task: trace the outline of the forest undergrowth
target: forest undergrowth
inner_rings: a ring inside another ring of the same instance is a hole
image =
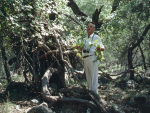
[[[102,100],[106,103],[110,110],[109,113],[121,113],[119,112],[126,113],[148,113],[150,109],[150,86],[144,82],[140,81],[140,82],[129,80],[129,76],[127,75],[124,77],[116,77],[116,79],[110,79],[108,76],[104,75],[100,75],[99,78],[99,84],[98,93]],[[12,112],[19,113],[26,113],[27,110],[33,107],[42,103],[43,101],[42,102],[41,92],[34,86],[27,85],[27,84],[23,82],[23,78],[22,80],[19,78],[20,81],[16,81],[9,84],[9,85],[4,82],[0,92],[0,113],[14,113]],[[87,109],[88,109],[85,105],[81,104],[75,104],[59,103],[50,108],[54,113],[87,113]],[[71,81],[66,85],[75,86],[79,86],[79,84],[74,82],[74,81],[71,77]],[[87,85],[85,79],[81,82],[85,85]],[[32,103],[32,99],[33,101],[35,99],[39,101],[36,103]]]

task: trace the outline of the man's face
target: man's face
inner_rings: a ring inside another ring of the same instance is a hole
[[[87,33],[90,34],[94,33],[95,29],[92,23],[89,23],[87,26]]]

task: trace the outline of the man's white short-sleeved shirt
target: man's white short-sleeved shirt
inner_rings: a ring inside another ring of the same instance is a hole
[[[94,55],[94,53],[96,50],[95,50],[97,46],[100,45],[101,48],[104,48],[104,45],[102,44],[101,38],[99,36],[93,33],[93,34],[91,34],[89,38],[87,37],[84,39],[84,47],[82,51],[82,58],[83,56],[87,56],[87,55]],[[83,52],[84,49],[89,50],[89,53],[85,53]],[[94,44],[95,46],[89,47],[90,44]],[[96,46],[96,47],[95,46]]]

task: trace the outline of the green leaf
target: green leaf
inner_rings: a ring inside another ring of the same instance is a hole
[[[95,55],[98,56],[98,52],[96,51],[95,50]]]
[[[93,45],[94,44],[89,44],[89,47],[92,47]]]
[[[76,47],[76,43],[72,45],[72,47]]]
[[[79,50],[75,49],[73,50],[76,52]]]
[[[81,58],[81,53],[78,53],[75,55]]]
[[[96,44],[97,43],[98,43],[99,40],[97,39],[92,42]]]

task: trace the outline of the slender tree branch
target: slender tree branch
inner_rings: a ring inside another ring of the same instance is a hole
[[[146,35],[150,28],[150,24],[148,25],[147,25],[142,35],[141,37],[140,35],[140,39],[137,40],[137,43],[132,44],[131,50],[132,49],[133,50],[135,48],[140,45],[140,44],[144,39],[145,34]]]
[[[84,29],[80,22],[75,19],[69,15],[62,13],[64,15],[72,20],[77,24],[80,25],[82,30],[84,31]]]

